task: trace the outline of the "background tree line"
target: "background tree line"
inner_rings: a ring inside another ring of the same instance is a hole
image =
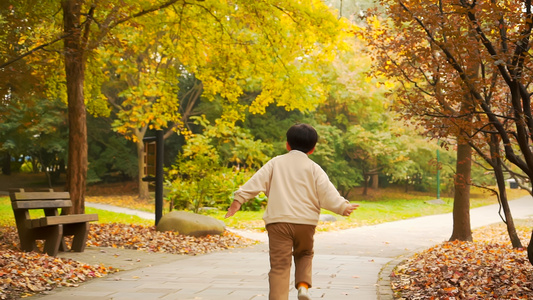
[[[504,200],[504,173],[530,179],[530,112],[527,67],[531,18],[529,0],[506,5],[489,2],[447,1],[415,5],[397,1],[381,1],[379,7],[370,1],[331,1],[332,10],[320,1],[203,1],[153,0],[135,1],[31,0],[0,3],[0,109],[2,113],[0,137],[4,173],[10,173],[12,163],[21,165],[29,158],[33,169],[47,171],[51,180],[66,169],[67,187],[76,203],[73,211],[83,212],[85,184],[115,178],[138,179],[140,198],[148,197],[148,185],[141,181],[143,166],[143,137],[155,130],[165,130],[169,197],[177,207],[196,209],[205,205],[225,205],[231,192],[268,158],[283,152],[284,131],[296,121],[314,124],[321,135],[320,145],[312,158],[322,165],[344,196],[357,186],[377,188],[391,183],[421,190],[433,189],[437,167],[454,197],[454,225],[459,223],[451,238],[469,239],[471,234],[468,221],[469,191],[471,184],[494,184],[495,177]],[[442,152],[440,166],[434,161],[437,148]],[[428,13],[441,18],[431,22]],[[496,30],[486,24],[501,24]],[[518,12],[511,18],[506,10]],[[515,169],[501,159],[505,156]]]
[[[259,16],[226,3],[215,2],[189,6],[176,2],[133,4],[107,7],[90,2],[73,2],[86,36],[85,102],[89,113],[86,123],[88,151],[87,182],[133,179],[139,180],[139,197],[148,197],[147,184],[142,182],[142,138],[152,129],[166,130],[166,164],[178,191],[193,189],[199,177],[207,180],[200,170],[221,168],[212,174],[255,170],[270,157],[283,152],[284,131],[294,122],[307,122],[316,126],[321,136],[320,146],[312,158],[322,165],[342,193],[346,196],[354,186],[377,187],[392,183],[419,190],[435,189],[436,168],[441,168],[448,190],[452,190],[453,168],[437,166],[435,159],[437,142],[421,136],[419,130],[399,122],[393,109],[395,102],[388,92],[396,88],[395,82],[369,76],[372,62],[364,50],[364,41],[352,35],[353,17],[373,5],[364,1],[356,5],[336,3],[337,13],[321,10],[323,4],[315,1],[312,9],[287,4],[286,10],[305,11],[329,25],[290,39],[285,35],[276,36],[281,26],[308,23],[315,27],[317,21],[303,18],[258,20]],[[6,80],[3,89],[2,149],[5,174],[21,158],[31,158],[33,170],[43,170],[50,174],[50,180],[66,169],[69,152],[65,139],[68,131],[69,101],[62,79],[68,75],[61,70],[62,56],[69,54],[63,45],[43,42],[61,33],[59,15],[52,13],[53,9],[66,11],[68,7],[42,1],[32,3],[4,3],[2,9],[4,57],[14,58],[42,46],[43,51],[38,51],[22,60],[14,61],[2,68]],[[224,199],[212,195],[218,189],[215,181],[226,181],[223,176],[209,182],[210,191],[195,186],[198,196],[190,191],[177,196],[176,203],[201,203],[196,198]],[[139,12],[121,20],[115,12],[137,8]],[[441,149],[443,166],[453,164],[453,155]],[[210,10],[210,21],[202,22],[191,18]],[[50,9],[30,14],[29,8],[40,3]],[[254,27],[264,26],[262,38],[257,38]],[[102,20],[119,29],[102,29]],[[263,63],[265,55],[279,62]],[[220,48],[225,39],[230,47]],[[261,45],[251,48],[251,41]],[[239,186],[238,181],[226,190]],[[239,21],[248,20],[243,28]],[[279,12],[279,8],[267,4],[271,8]],[[319,45],[313,40],[321,37]]]

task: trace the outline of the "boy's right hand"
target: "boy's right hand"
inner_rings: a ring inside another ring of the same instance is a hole
[[[359,205],[357,204],[352,204],[354,203],[350,204],[349,204],[347,208],[345,210],[343,214],[343,216],[350,216],[351,213],[359,207]]]
[[[233,216],[241,207],[241,203],[238,203],[240,202],[234,200],[228,209],[228,211],[225,216],[225,218],[227,218]]]

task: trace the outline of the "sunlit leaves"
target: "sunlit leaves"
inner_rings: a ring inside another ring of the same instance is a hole
[[[323,94],[319,89],[317,74],[313,74],[317,67],[317,62],[332,58],[332,53],[342,47],[343,43],[337,41],[344,25],[335,19],[325,6],[318,1],[272,3],[268,2],[249,2],[235,3],[215,1],[207,1],[194,5],[181,7],[178,13],[174,11],[169,12],[168,34],[162,37],[168,55],[177,57],[190,73],[194,73],[204,84],[205,97],[221,96],[231,106],[247,89],[261,90],[262,94],[252,103],[250,110],[254,113],[262,113],[266,105],[275,102],[290,109],[300,108],[304,110],[313,109],[315,104],[320,101]],[[254,80],[254,85],[249,85],[250,79]]]
[[[113,90],[105,93],[115,107],[120,107],[115,124],[116,130],[131,137],[132,128],[142,128],[149,124],[155,128],[163,128],[169,124],[184,122],[178,112],[180,99],[176,98],[179,76],[194,76],[202,82],[204,97],[211,100],[221,99],[223,105],[222,120],[233,123],[242,120],[247,109],[253,113],[264,113],[265,107],[274,102],[291,110],[313,110],[326,97],[320,81],[319,67],[321,63],[331,60],[337,52],[345,48],[341,36],[348,25],[342,20],[337,20],[327,7],[319,1],[312,0],[303,2],[289,1],[280,3],[262,2],[246,2],[206,1],[191,3],[176,3],[171,8],[157,11],[128,23],[113,30],[113,37],[105,46],[98,49],[102,61],[108,66],[101,76],[110,76],[118,83],[112,88],[118,90],[113,100]],[[260,93],[249,105],[240,103],[240,97],[249,91]]]

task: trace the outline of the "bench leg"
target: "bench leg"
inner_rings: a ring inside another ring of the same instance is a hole
[[[45,237],[44,252],[51,256],[57,256],[59,249],[63,234],[63,225],[59,225],[55,226],[49,226],[42,229],[46,229],[45,233]]]
[[[20,245],[21,250],[26,252],[37,251],[38,249],[36,243],[36,241],[34,237],[29,230],[26,230],[23,234],[20,229],[19,231],[19,235]]]
[[[24,221],[27,216],[23,212],[15,211],[14,216],[15,214],[16,225],[20,243],[20,247],[22,251],[30,252],[33,251],[38,251],[38,248],[36,244],[35,231],[34,229],[30,229],[26,227],[26,225]]]
[[[90,226],[88,222],[80,223],[65,225],[66,229],[64,235],[73,235],[73,237],[71,249],[76,252],[83,252],[86,246],[87,238],[88,238],[89,226]]]
[[[64,252],[68,251],[69,250],[66,244],[64,237],[64,234],[61,239],[59,247],[59,251]]]

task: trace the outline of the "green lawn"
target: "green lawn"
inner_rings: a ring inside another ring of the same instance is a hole
[[[435,214],[451,213],[453,210],[453,198],[445,197],[440,197],[444,204],[430,204],[426,201],[433,200],[436,198],[428,194],[412,192],[407,194],[393,189],[389,189],[366,197],[356,193],[348,198],[361,206],[349,217],[343,217],[324,210],[323,213],[335,215],[338,221],[333,223],[327,223],[319,224],[318,230],[346,229],[352,227],[371,225],[387,222]],[[254,212],[239,212],[233,217],[229,219],[224,219],[224,211],[211,212],[210,215],[225,222],[228,226],[241,229],[264,230],[264,224],[261,219],[264,211]],[[497,203],[496,197],[473,187],[471,195],[471,207],[474,208]],[[529,195],[525,190],[508,190],[508,195],[509,199],[516,199],[523,196]]]
[[[94,213],[98,214],[100,223],[117,223],[136,224],[150,226],[154,225],[154,220],[147,220],[139,217],[121,213],[116,213],[108,211],[98,209],[90,208],[86,208],[86,213]],[[14,218],[9,197],[3,196],[5,197],[0,197],[0,226],[14,226],[15,224]],[[41,210],[34,210],[30,211],[31,217],[34,218],[45,215]]]

